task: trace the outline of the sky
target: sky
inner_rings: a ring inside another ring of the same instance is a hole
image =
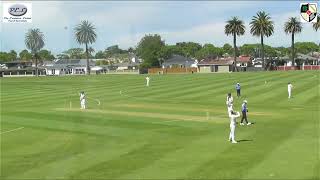
[[[112,45],[119,45],[120,48],[126,49],[130,47],[136,47],[141,38],[146,34],[159,34],[166,44],[174,44],[177,42],[186,42],[190,41],[202,44],[211,43],[217,46],[222,46],[226,43],[232,44],[233,38],[224,34],[224,27],[227,20],[234,16],[236,16],[245,22],[246,30],[246,34],[237,38],[237,45],[241,45],[247,43],[260,43],[260,38],[251,35],[249,23],[254,15],[259,11],[265,11],[270,14],[275,26],[274,34],[271,37],[265,38],[265,44],[273,46],[282,46],[289,47],[291,44],[291,36],[286,34],[283,29],[284,23],[291,17],[296,17],[300,18],[299,10],[301,1],[118,1],[37,1],[32,3],[32,23],[17,24],[3,23],[0,24],[0,51],[8,51],[12,49],[19,51],[26,49],[24,42],[25,33],[31,28],[38,28],[45,34],[45,49],[51,50],[54,54],[58,54],[70,48],[85,47],[75,42],[74,31],[74,27],[83,20],[88,20],[93,23],[96,28],[97,35],[97,39],[95,43],[91,45],[96,51],[102,50]],[[303,23],[303,29],[301,33],[296,35],[296,42],[306,41],[320,43],[320,32],[315,32],[312,28],[312,24],[307,23]],[[0,16],[2,20],[3,3],[7,1],[0,1]]]

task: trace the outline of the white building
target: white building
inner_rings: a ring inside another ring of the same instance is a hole
[[[116,70],[122,71],[127,70],[138,70],[139,68],[140,63],[135,62],[132,62],[128,63],[121,63],[113,64],[112,66],[116,67]]]
[[[86,59],[74,59],[72,60],[59,60],[55,61],[52,65],[44,66],[46,71],[46,75],[65,75],[69,74],[71,75],[82,74],[86,74],[87,70],[86,65]],[[93,61],[92,61],[89,62],[91,68],[92,67],[95,65]]]

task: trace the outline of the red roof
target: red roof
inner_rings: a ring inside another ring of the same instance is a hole
[[[236,58],[236,61],[239,62],[248,62],[252,59],[251,58],[250,56],[240,56]],[[233,61],[234,59],[234,57],[229,57],[225,58],[225,59]]]
[[[241,56],[237,58],[237,61],[242,62],[250,62],[251,61],[251,57],[249,56]]]
[[[201,65],[232,65],[234,60],[234,57],[228,57],[224,58],[214,58],[216,59],[209,58],[201,60],[198,64]],[[247,56],[239,56],[241,57],[237,57],[237,62],[246,63],[244,62],[249,62],[251,59],[251,57]]]

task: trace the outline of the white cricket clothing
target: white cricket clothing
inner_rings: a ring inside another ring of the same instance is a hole
[[[233,97],[231,96],[232,97],[227,96],[227,102],[231,103],[232,105],[233,103]]]
[[[229,114],[229,111],[233,111],[233,104],[227,104],[227,110]]]
[[[233,110],[233,97],[232,96],[230,97],[227,96],[227,100],[226,103],[228,112],[231,110]]]
[[[150,86],[149,85],[150,78],[148,77],[146,77],[146,86]]]
[[[229,140],[232,140],[232,142],[236,142],[235,137],[236,119],[236,118],[240,117],[240,113],[238,111],[236,115],[233,115],[231,112],[233,111],[228,111],[228,112],[230,119],[230,129]]]
[[[86,109],[86,101],[85,94],[80,94],[80,101],[81,109]]]
[[[230,122],[230,126],[232,123],[232,125],[236,125],[236,118],[240,117],[240,113],[238,112],[237,111],[235,115],[231,113],[232,111],[227,112],[229,113]]]
[[[291,98],[291,94],[293,86],[291,85],[293,84],[288,84],[288,98]]]

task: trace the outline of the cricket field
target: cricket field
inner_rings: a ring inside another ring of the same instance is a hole
[[[319,71],[295,71],[291,72],[264,72],[174,75],[150,75],[150,87],[145,86],[145,75],[107,75],[43,77],[1,78],[1,132],[1,163],[0,179],[149,179],[320,179],[320,117],[320,80]],[[248,103],[248,120],[255,123],[250,126],[237,126],[236,133],[237,145],[228,142],[230,120],[227,116],[226,97],[228,92],[232,93],[236,110],[240,111],[242,101],[246,99]],[[80,110],[79,91],[83,91],[87,94],[88,110]],[[242,87],[242,97],[237,99],[234,86],[238,81]],[[287,85],[289,81],[294,85],[292,99],[287,98]]]

